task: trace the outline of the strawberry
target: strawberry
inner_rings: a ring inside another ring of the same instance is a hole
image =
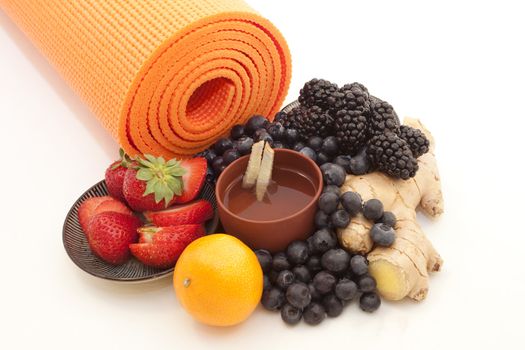
[[[125,175],[127,170],[131,163],[129,158],[121,148],[119,152],[121,159],[112,163],[107,169],[105,173],[105,180],[108,191],[111,196],[119,200],[124,200],[123,189],[123,184]]]
[[[194,199],[199,193],[204,183],[206,177],[207,169],[207,162],[205,158],[201,157],[197,157],[191,159],[185,160],[181,162],[181,165],[186,171],[182,178],[183,184],[183,191],[181,195],[176,198],[176,203],[185,203],[190,201]]]
[[[138,229],[139,235],[139,243],[164,243],[176,240],[189,243],[198,238],[204,236],[205,232],[203,225],[199,224],[188,224],[190,225],[185,225],[162,227],[147,226]]]
[[[133,255],[140,261],[146,265],[158,268],[169,268],[173,267],[183,250],[194,240],[201,237],[205,234],[203,225],[179,225],[181,226],[161,227],[143,227],[138,230],[140,236],[139,243],[134,244],[130,244],[130,249]]]
[[[142,243],[130,244],[129,248],[135,257],[144,264],[161,269],[165,269],[173,267],[181,254],[188,244],[188,243],[180,241],[176,241],[168,243],[161,243],[157,244],[153,243]]]
[[[149,222],[151,222],[157,226],[174,226],[186,224],[201,224],[213,217],[214,211],[212,205],[206,200],[202,199],[185,204],[178,205],[168,209],[160,211],[148,211],[143,214]]]
[[[138,235],[137,230],[141,223],[139,219],[134,216],[115,212],[104,212],[96,215],[90,220],[87,232],[88,242],[92,252],[106,262],[116,265],[124,263],[129,257],[129,245],[137,241]]]
[[[89,198],[82,202],[78,209],[78,217],[80,225],[83,231],[87,232],[88,225],[90,220],[94,214],[97,207],[103,202],[113,200],[113,198],[109,196],[104,196],[102,197],[95,197]]]
[[[183,191],[183,182],[182,178],[186,171],[176,159],[166,161],[161,157],[154,157],[146,154],[144,159],[140,158],[135,159],[137,164],[127,170],[124,180],[123,189],[124,196],[130,207],[136,211],[159,210],[166,208],[177,200],[175,197],[181,195]]]
[[[132,211],[123,203],[113,198],[110,198],[112,199],[103,202],[98,205],[95,209],[93,213],[93,215],[95,215],[104,212],[110,212],[108,211],[123,213],[121,214],[133,215]]]

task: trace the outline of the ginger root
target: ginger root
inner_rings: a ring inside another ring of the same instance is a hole
[[[434,141],[431,134],[417,119],[405,118],[404,124],[422,130],[430,141],[430,151],[418,158],[419,169],[415,177],[408,180],[394,179],[378,172],[358,176],[348,175],[341,191],[351,191],[358,192],[364,201],[374,198],[381,200],[386,210],[394,213],[397,219],[395,227],[396,233],[396,239],[393,245],[389,247],[377,247],[372,250],[373,244],[369,232],[373,224],[360,214],[353,219],[347,228],[338,230],[338,237],[342,246],[352,253],[368,254],[370,272],[377,282],[378,291],[384,298],[392,300],[400,300],[407,296],[417,301],[423,300],[428,292],[428,272],[439,271],[442,264],[442,259],[422,231],[416,220],[416,208],[420,207],[429,217],[438,217],[443,211],[443,200],[439,175],[434,153]]]

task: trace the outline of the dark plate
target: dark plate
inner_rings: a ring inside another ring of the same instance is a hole
[[[281,109],[282,112],[287,113],[293,109],[294,108],[299,106],[300,105],[299,101],[296,100],[285,106]]]
[[[169,269],[158,269],[146,266],[134,258],[129,259],[126,263],[116,266],[107,263],[93,255],[90,249],[84,233],[79,224],[77,211],[81,203],[87,199],[93,197],[109,195],[108,194],[104,179],[86,191],[73,205],[66,217],[63,228],[63,242],[66,252],[74,263],[80,268],[86,272],[94,276],[109,280],[124,282],[140,282],[154,280],[168,275],[173,272],[173,268]],[[215,216],[205,224],[207,234],[216,232],[219,220],[217,212],[217,205],[215,195],[214,187],[206,182],[198,198],[206,199],[213,205]]]

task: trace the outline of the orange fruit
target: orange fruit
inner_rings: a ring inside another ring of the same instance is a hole
[[[175,268],[173,281],[176,294],[180,302],[187,312],[197,320],[208,325],[219,326],[229,326],[237,324],[245,320],[254,311],[260,300],[263,288],[263,273],[257,258],[253,251],[238,239],[226,234],[213,234],[198,239],[189,244],[179,258]]]

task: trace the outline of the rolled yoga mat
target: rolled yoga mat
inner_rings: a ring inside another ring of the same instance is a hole
[[[0,6],[40,50],[81,98],[85,101],[102,124],[129,154],[146,153],[168,157],[187,157],[206,148],[235,124],[244,122],[250,115],[261,114],[272,118],[279,109],[287,92],[291,76],[291,58],[286,42],[278,30],[241,0],[0,0]]]

